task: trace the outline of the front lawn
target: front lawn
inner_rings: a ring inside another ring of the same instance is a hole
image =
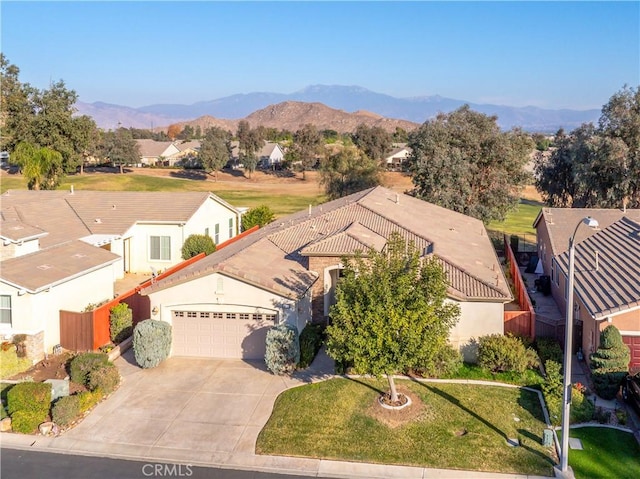
[[[570,437],[582,440],[583,450],[569,449],[569,464],[573,469],[576,479],[583,479],[599,478],[604,479],[634,479],[640,477],[640,447],[632,434],[609,428],[584,427],[570,430]]]
[[[486,380],[499,382],[521,386],[526,386],[539,389],[544,382],[544,378],[538,369],[528,369],[523,373],[519,373],[512,371],[494,373],[483,369],[479,366],[474,364],[465,363],[456,373],[443,376],[443,378],[450,379],[461,379]]]
[[[545,425],[538,395],[530,391],[503,387],[397,381],[399,387],[415,399],[415,404],[401,412],[385,412],[375,402],[381,390],[386,390],[387,384],[385,380],[352,380],[340,378],[288,390],[279,396],[270,419],[259,435],[256,448],[257,453],[429,467],[542,475],[552,475],[553,462],[550,451],[540,445]],[[507,437],[520,439],[521,447],[509,447]]]
[[[32,364],[30,360],[26,358],[18,358],[16,352],[15,347],[11,347],[8,351],[0,350],[0,379],[4,379],[9,378],[30,368]]]

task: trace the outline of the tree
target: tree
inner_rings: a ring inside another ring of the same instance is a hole
[[[100,148],[102,156],[109,159],[114,165],[118,165],[121,173],[123,173],[123,166],[127,165],[136,164],[140,159],[139,146],[133,138],[130,130],[123,128],[118,128],[115,132],[109,131],[103,133]]]
[[[299,159],[303,176],[303,180],[306,179],[305,172],[315,166],[319,154],[324,143],[322,136],[315,126],[311,124],[306,124],[303,128],[299,129],[294,136],[294,144],[293,148],[297,150],[297,155]]]
[[[260,227],[262,227],[271,222],[276,218],[272,210],[266,205],[262,205],[252,208],[242,215],[242,230],[245,231],[257,225]]]
[[[497,123],[497,117],[492,117],[473,111],[466,105],[450,113],[438,115],[434,120],[427,121],[417,130],[411,133],[409,143],[412,153],[409,159],[412,172],[413,194],[422,199],[487,222],[493,220],[504,220],[507,213],[518,206],[519,194],[528,177],[524,167],[534,146],[529,136],[517,129],[502,133]]]
[[[61,154],[49,148],[43,147],[39,148],[29,143],[23,142],[18,144],[10,158],[12,163],[19,166],[28,184],[29,190],[53,190],[59,185],[61,177],[63,173],[63,160]]]
[[[35,90],[27,84],[22,84],[19,79],[19,68],[9,63],[4,54],[0,53],[0,124],[2,131],[0,138],[0,146],[2,150],[14,151],[18,143],[30,139],[30,128],[31,120],[35,114],[34,107],[31,98]]]
[[[387,152],[391,150],[391,144],[393,140],[392,135],[382,128],[377,126],[369,127],[364,124],[357,125],[357,127],[353,135],[353,143],[364,152],[366,156],[374,160],[382,160]]]
[[[261,136],[260,130],[251,129],[249,123],[245,120],[241,120],[238,125],[237,132],[237,137],[239,142],[240,156],[241,162],[249,173],[249,178],[255,170],[258,162],[257,153],[260,149],[264,139]]]
[[[616,395],[619,389],[621,382],[628,372],[628,367],[630,359],[630,351],[627,345],[623,342],[622,337],[618,329],[612,325],[608,325],[600,334],[600,347],[590,357],[590,366],[595,389],[598,395],[605,399],[613,399]]]
[[[230,156],[230,151],[229,134],[222,129],[214,127],[206,130],[205,137],[202,142],[198,157],[204,169],[207,173],[214,172],[214,177],[217,182],[217,174],[226,164],[229,160]]]
[[[170,139],[171,141],[175,140],[182,131],[181,125],[177,124],[173,124],[168,127],[167,131],[167,135]]]
[[[624,205],[634,208],[640,207],[640,89],[626,87],[614,94],[603,108],[597,127],[591,124],[584,124],[566,136],[562,135],[556,142],[557,149],[547,161],[539,160],[535,165],[536,185],[548,205],[566,207],[616,208]]]
[[[445,273],[435,258],[421,258],[413,243],[408,244],[398,233],[393,233],[389,238],[385,249],[381,252],[371,248],[366,254],[357,251],[354,257],[342,258],[343,274],[336,286],[336,303],[330,310],[331,324],[327,329],[327,352],[335,360],[351,364],[357,374],[387,375],[392,401],[398,401],[393,374],[431,363],[447,347],[450,329],[457,323],[459,316],[459,305],[447,301],[447,281]]]
[[[216,246],[212,238],[208,235],[192,234],[185,239],[181,251],[182,260],[186,260],[201,253],[208,255],[216,251]]]
[[[325,188],[326,193],[330,199],[336,199],[380,184],[380,174],[381,170],[380,163],[372,160],[362,153],[355,146],[345,148],[321,162],[320,175],[320,182]]]
[[[396,127],[395,131],[393,134],[392,138],[394,143],[407,143],[408,141],[408,135],[407,131],[400,127]]]

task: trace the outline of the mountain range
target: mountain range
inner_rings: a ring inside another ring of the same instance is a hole
[[[545,109],[531,106],[522,107],[488,104],[478,104],[462,100],[447,98],[438,95],[417,97],[401,98],[374,92],[358,86],[314,85],[289,94],[262,92],[233,95],[213,100],[197,102],[189,105],[179,104],[157,104],[134,108],[100,102],[90,103],[76,102],[77,113],[92,116],[100,128],[113,129],[119,126],[142,128],[157,128],[206,116],[217,119],[238,120],[248,118],[254,112],[286,102],[318,103],[343,113],[364,111],[388,119],[395,119],[418,124],[434,117],[440,112],[450,112],[465,104],[469,105],[473,110],[498,117],[498,123],[503,130],[518,126],[529,132],[553,133],[561,127],[569,131],[586,122],[596,122],[600,115],[600,110]],[[276,119],[271,126],[282,128]],[[343,128],[331,128],[341,132]],[[312,117],[306,122],[314,123]],[[252,126],[258,125],[250,121]]]

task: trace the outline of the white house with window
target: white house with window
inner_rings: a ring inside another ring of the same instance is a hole
[[[114,296],[114,281],[128,273],[150,273],[164,270],[182,261],[181,249],[186,238],[193,234],[210,234],[217,245],[232,238],[240,231],[240,212],[222,199],[208,192],[145,192],[49,191],[10,190],[1,196],[0,221],[0,303],[1,312],[0,335],[27,334],[42,353],[51,353],[51,348],[60,342],[59,309],[81,311],[88,303],[97,303]]]

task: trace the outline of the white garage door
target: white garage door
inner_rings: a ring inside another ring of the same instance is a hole
[[[173,311],[172,350],[172,356],[182,356],[224,358],[264,359],[266,334],[269,328],[274,325],[276,315],[224,312]]]

